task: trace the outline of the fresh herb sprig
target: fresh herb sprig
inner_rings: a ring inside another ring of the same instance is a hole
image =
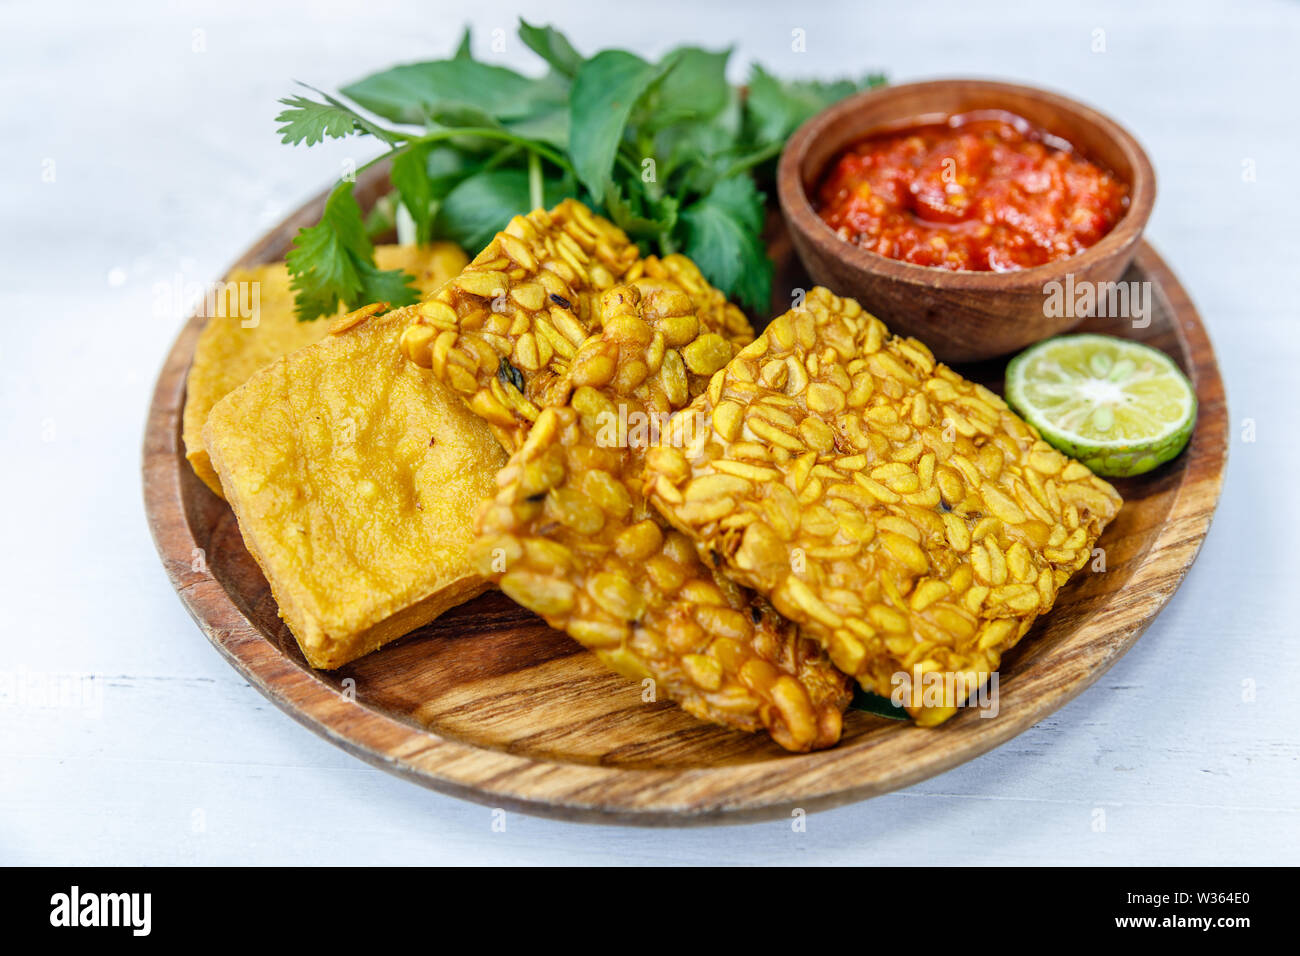
[[[537,79],[473,59],[467,30],[452,58],[397,66],[343,87],[342,99],[315,90],[283,99],[277,120],[283,143],[313,145],[331,137],[370,136],[388,148],[367,165],[390,159],[393,193],[364,220],[350,182],[340,182],[331,193],[319,224],[300,231],[288,260],[300,320],[378,301],[409,305],[418,296],[407,274],[375,267],[372,240],[392,224],[397,201],[409,213],[417,242],[444,237],[475,253],[516,214],[574,196],[603,212],[650,253],[686,252],[714,285],[746,307],[761,310],[767,303],[773,270],[761,236],[765,211],[762,189],[787,137],[805,118],[853,91],[885,82],[879,75],[830,83],[780,80],[755,64],[744,92],[726,82],[730,52],[680,46],[654,63],[622,50],[607,50],[585,59],[558,30],[520,22],[519,39],[545,62],[549,72]]]

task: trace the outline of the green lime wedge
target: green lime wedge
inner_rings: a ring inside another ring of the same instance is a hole
[[[1190,383],[1167,354],[1129,340],[1094,334],[1079,334],[1051,338],[1035,345],[1010,360],[1006,374],[1006,400],[1056,448],[1087,465],[1094,473],[1115,478],[1146,473],[1180,454],[1190,438],[1197,417],[1197,401]]]

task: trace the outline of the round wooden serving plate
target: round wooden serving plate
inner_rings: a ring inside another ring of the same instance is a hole
[[[913,784],[980,755],[1032,726],[1086,689],[1133,644],[1174,593],[1201,546],[1218,499],[1228,450],[1224,387],[1205,328],[1180,284],[1151,248],[1143,244],[1125,279],[1151,282],[1154,313],[1149,327],[1135,330],[1127,321],[1092,319],[1083,328],[1140,339],[1171,354],[1191,377],[1200,400],[1199,421],[1190,446],[1178,459],[1147,476],[1116,482],[1126,504],[1100,541],[1108,563],[1104,573],[1080,572],[1061,592],[1055,607],[1002,663],[998,715],[988,719],[969,709],[935,730],[850,710],[839,746],[810,755],[788,755],[763,735],[742,734],[697,721],[668,702],[643,703],[640,686],[610,673],[575,643],[497,593],[490,593],[337,672],[314,672],[303,660],[227,507],[195,477],[185,460],[180,435],[186,375],[203,319],[191,318],[178,337],[157,382],[144,442],[144,496],[150,526],[165,568],[184,604],[212,643],[249,682],[296,720],[367,762],[431,788],[487,804],[568,819],[659,825],[750,821],[840,805]],[[268,234],[238,264],[249,265],[283,258],[297,229],[318,220],[324,194]],[[777,289],[807,286],[786,235],[776,229],[771,249],[780,266]],[[962,372],[1000,389],[1002,362],[964,368]],[[381,174],[358,182],[358,196],[367,204],[385,187]]]

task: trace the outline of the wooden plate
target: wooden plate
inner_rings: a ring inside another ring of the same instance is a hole
[[[639,685],[611,674],[575,643],[497,593],[490,593],[338,672],[317,672],[306,666],[257,566],[245,550],[231,511],[196,478],[184,459],[180,430],[187,371],[203,319],[191,318],[179,335],[157,382],[144,443],[144,497],[151,529],[165,568],[186,607],[213,644],[250,683],[295,719],[365,761],[439,791],[497,806],[570,819],[661,825],[748,821],[835,806],[913,784],[982,754],[1038,722],[1087,688],[1133,644],[1176,590],[1201,546],[1219,495],[1228,448],[1223,383],[1204,327],[1181,285],[1152,249],[1144,244],[1125,279],[1152,282],[1154,314],[1150,326],[1137,331],[1126,321],[1090,320],[1085,328],[1140,339],[1170,353],[1194,381],[1200,403],[1199,422],[1189,448],[1178,459],[1149,475],[1116,483],[1127,504],[1099,542],[1107,554],[1105,573],[1080,572],[1061,592],[1055,607],[1002,663],[998,716],[989,718],[967,709],[937,730],[850,711],[843,740],[835,749],[809,755],[788,755],[764,736],[737,733],[696,721],[668,702],[642,703]],[[258,242],[238,263],[245,266],[283,258],[297,229],[318,220],[323,193]],[[806,286],[788,240],[778,227],[771,247],[780,267],[776,289]],[[365,204],[385,189],[383,174],[364,176],[356,191]],[[1001,362],[961,370],[1000,389]]]

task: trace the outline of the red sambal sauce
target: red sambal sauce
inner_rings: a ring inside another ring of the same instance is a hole
[[[945,122],[871,135],[846,150],[831,168],[817,191],[817,213],[845,240],[889,258],[943,269],[1004,272],[1030,267],[1069,257],[1095,244],[1115,226],[1128,207],[1128,187],[1109,172],[1079,155],[1070,145],[1015,115],[998,110],[954,115]]]

